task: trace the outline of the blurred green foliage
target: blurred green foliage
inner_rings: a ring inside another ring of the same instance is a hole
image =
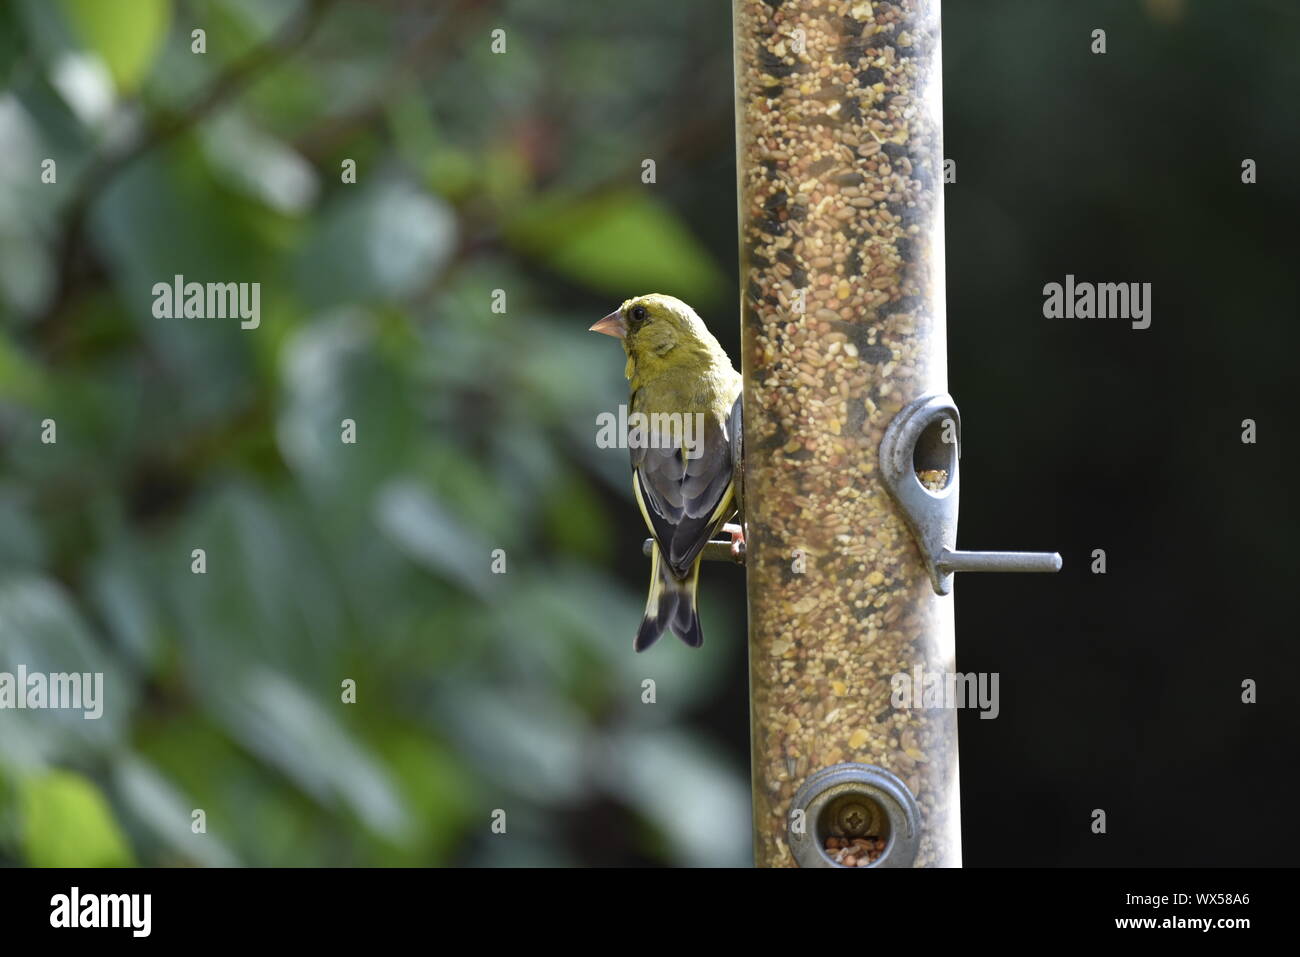
[[[0,4],[0,671],[103,671],[106,705],[100,721],[61,711],[0,711],[0,863],[214,865],[744,863],[749,853],[745,770],[690,715],[737,676],[723,671],[741,638],[740,610],[717,600],[704,608],[711,644],[700,654],[669,645],[639,659],[630,650],[645,574],[623,452],[595,448],[595,416],[625,400],[621,355],[585,327],[628,294],[670,291],[725,316],[730,284],[689,215],[693,194],[641,184],[641,158],[652,155],[682,183],[703,156],[682,111],[730,136],[726,13],[682,0],[661,3],[649,22],[607,5],[213,0],[15,0]],[[192,281],[261,283],[261,327],[243,332],[235,320],[154,318],[151,287],[179,274]],[[699,42],[711,43],[709,95],[700,98]],[[508,812],[508,837],[489,832],[495,808]],[[506,28],[508,52],[492,55],[489,32]],[[641,704],[643,680],[658,681],[658,704]],[[507,574],[491,574],[493,548],[507,553]],[[57,161],[57,182],[41,183],[42,159]],[[192,29],[205,29],[207,53],[191,53]],[[356,445],[340,441],[343,419],[356,421]],[[490,311],[494,289],[506,290],[507,314]],[[206,550],[206,574],[190,571],[194,548]],[[44,419],[56,422],[57,444],[40,442]],[[341,702],[344,679],[356,681],[356,704]],[[193,810],[205,811],[207,834],[192,833]],[[357,183],[342,182],[347,159],[357,163]]]

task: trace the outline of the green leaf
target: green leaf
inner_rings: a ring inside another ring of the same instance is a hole
[[[409,838],[390,848],[394,862],[410,866],[429,864],[440,866],[448,864],[458,844],[463,841],[471,822],[477,822],[483,799],[475,792],[478,785],[474,772],[452,748],[425,733],[399,728],[385,728],[376,743],[386,766],[392,769],[413,812],[413,824]]]
[[[85,867],[130,866],[134,863],[131,852],[101,791],[85,777],[69,771],[57,770],[24,779],[21,784],[23,812],[23,844],[28,864],[40,867]]]
[[[129,676],[113,660],[102,641],[98,641],[67,588],[52,579],[26,573],[16,573],[0,578],[0,672],[14,673],[21,664],[27,668],[29,675],[67,673],[102,675],[102,685],[95,683],[95,703],[83,697],[81,708],[7,710],[0,717],[0,761],[35,769],[111,749],[123,741],[134,698]],[[86,715],[96,710],[103,712],[97,719],[86,720]]]
[[[456,515],[413,480],[402,478],[389,483],[377,494],[375,506],[377,524],[387,537],[412,560],[456,582],[472,593],[481,597],[487,595],[491,549],[472,529],[465,526]]]
[[[290,678],[265,668],[248,669],[238,683],[212,702],[224,725],[246,748],[293,780],[299,789],[329,809],[349,808],[374,833],[394,842],[407,838],[411,816],[388,771],[337,719],[338,709],[328,709]]]
[[[170,0],[61,0],[65,15],[80,41],[104,60],[121,92],[133,92],[146,75],[167,31],[171,13]]]
[[[119,760],[113,771],[113,786],[125,816],[134,817],[137,827],[149,832],[171,852],[184,860],[211,867],[236,867],[239,861],[216,834],[206,832],[196,833],[192,830],[194,801],[188,798],[150,764],[134,756],[126,756]]]
[[[22,58],[25,37],[20,33],[21,27],[12,4],[2,4],[0,8],[0,86],[9,86],[12,69]]]
[[[597,768],[610,790],[640,812],[646,820],[656,827],[672,850],[672,859],[689,866],[746,867],[751,856],[748,807],[750,796],[741,777],[722,754],[700,740],[675,731],[650,732],[620,730],[611,735],[607,753],[610,759]],[[690,793],[694,799],[682,803],[680,795]]]
[[[720,302],[725,282],[717,264],[672,210],[640,190],[621,190],[590,197],[546,196],[527,208],[505,227],[505,236],[514,246],[558,272],[595,290],[622,298],[653,292],[670,294],[696,305]]]
[[[46,383],[43,369],[36,363],[32,361],[6,336],[0,335],[0,398],[29,403],[33,405],[46,398]]]
[[[359,302],[398,300],[415,294],[441,272],[455,252],[457,223],[453,210],[442,199],[396,176],[377,173],[374,184],[340,192],[316,219],[312,232],[299,251],[296,271],[301,294],[308,303],[324,308]]]

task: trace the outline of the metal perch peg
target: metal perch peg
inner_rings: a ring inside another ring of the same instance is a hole
[[[954,551],[945,549],[938,558],[936,563],[940,570],[947,572],[998,572],[1053,573],[1062,569],[1062,559],[1059,553],[1029,552]]]
[[[702,555],[705,561],[723,561],[743,565],[745,561],[745,542],[741,541],[735,543],[725,540],[711,540],[705,545]],[[642,553],[648,557],[652,554],[654,543],[653,538],[646,538],[643,543]]]
[[[923,395],[902,408],[888,425],[880,444],[880,462],[885,484],[900,507],[927,566],[936,594],[949,595],[954,572],[1058,572],[1063,565],[1059,553],[990,551],[963,551],[955,548],[959,498],[960,416],[953,400],[946,394]]]

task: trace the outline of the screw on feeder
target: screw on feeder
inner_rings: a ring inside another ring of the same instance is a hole
[[[873,818],[866,805],[854,800],[850,800],[844,804],[837,814],[837,823],[847,836],[854,837],[866,834],[868,826]]]
[[[960,416],[952,398],[944,393],[920,397],[902,408],[886,428],[880,447],[880,461],[883,480],[900,508],[925,561],[936,594],[950,594],[952,574],[959,571],[982,572],[1058,572],[1063,565],[1059,553],[957,550],[956,541],[959,496]],[[923,483],[921,475],[937,477]]]

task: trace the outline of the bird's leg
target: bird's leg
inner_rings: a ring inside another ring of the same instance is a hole
[[[722,531],[731,538],[731,552],[733,560],[739,563],[744,560],[746,545],[743,527],[738,524],[727,523],[722,526]]]

